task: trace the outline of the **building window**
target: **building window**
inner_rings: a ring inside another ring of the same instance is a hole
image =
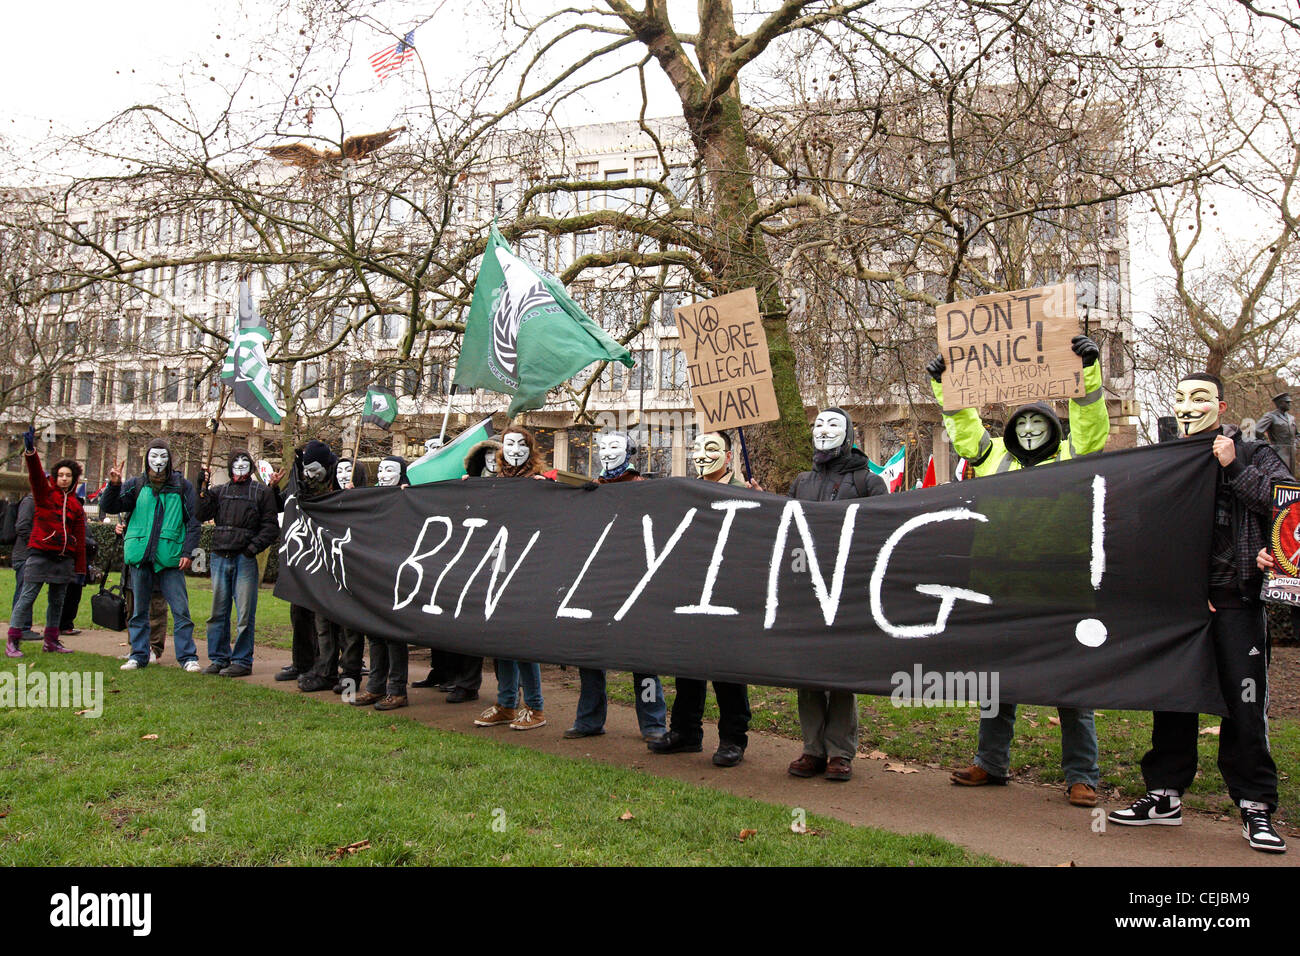
[[[676,348],[662,349],[660,357],[661,378],[660,387],[664,389],[683,389],[688,387],[687,363],[684,351]]]
[[[320,376],[319,367],[316,363],[309,363],[304,366],[303,379],[303,388],[302,397],[305,399],[318,399],[320,394],[319,380]]]
[[[624,366],[618,362],[609,362],[601,376],[601,388],[607,392],[620,393],[624,391],[626,379]]]
[[[111,369],[105,369],[100,373],[97,405],[98,404],[102,406],[113,404],[113,377]]]
[[[636,350],[631,353],[635,364],[629,371],[629,390],[635,390],[655,389],[654,366],[655,353],[651,350]]]
[[[76,373],[75,402],[79,405],[91,405],[93,397],[93,372],[86,371]]]
[[[163,401],[169,403],[174,403],[179,401],[180,395],[180,371],[177,369],[167,369],[165,373],[163,392]]]
[[[136,379],[137,373],[131,370],[121,372],[120,385],[119,401],[124,404],[133,404],[136,400]]]

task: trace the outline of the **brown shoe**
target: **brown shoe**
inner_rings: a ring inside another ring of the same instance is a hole
[[[972,787],[990,785],[1003,785],[1007,784],[1007,778],[991,775],[977,765],[972,765],[965,769],[954,771],[949,778],[953,784]]]
[[[1082,782],[1077,782],[1069,787],[1067,800],[1071,805],[1090,808],[1097,806],[1097,792],[1092,786]]]
[[[408,698],[404,695],[398,696],[388,695],[374,705],[375,711],[385,711],[392,710],[408,706]]]
[[[355,696],[350,702],[353,706],[368,706],[382,700],[385,696],[367,691],[363,691]]]
[[[533,710],[526,706],[519,709],[516,718],[508,724],[511,730],[524,731],[535,729],[546,725],[547,721],[542,710]]]
[[[850,759],[842,757],[832,757],[827,763],[824,778],[831,781],[848,781],[852,775],[852,769]]]
[[[474,721],[474,725],[480,727],[492,727],[502,725],[508,725],[516,719],[517,711],[513,708],[505,708],[494,704],[479,715]]]
[[[787,767],[789,774],[797,777],[808,778],[824,772],[827,767],[827,760],[823,757],[817,757],[807,754],[803,754]]]

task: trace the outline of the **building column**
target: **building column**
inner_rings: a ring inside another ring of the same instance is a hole
[[[951,459],[951,445],[946,430],[941,422],[934,424],[932,432],[932,451],[934,459],[937,484],[948,483],[952,477],[954,464]]]
[[[568,429],[559,429],[554,432],[553,441],[552,467],[561,470],[569,470]]]

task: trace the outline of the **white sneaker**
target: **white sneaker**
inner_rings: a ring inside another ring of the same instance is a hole
[[[151,650],[149,656],[149,663],[156,663],[160,660],[156,653]]]
[[[124,664],[120,666],[120,670],[129,671],[140,669],[142,665],[139,662],[132,658],[127,660]]]
[[[194,673],[198,673],[202,671],[199,662],[196,660],[192,660],[187,662],[183,665],[183,669],[187,672]]]

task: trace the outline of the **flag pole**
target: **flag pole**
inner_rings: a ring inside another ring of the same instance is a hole
[[[210,434],[207,451],[205,458],[205,468],[210,473],[215,450],[216,438],[220,422],[229,396],[233,390],[233,388],[221,387],[222,394],[216,414],[210,424]]]
[[[446,407],[439,435],[439,448],[444,444],[447,427],[452,403],[451,399],[456,392],[457,386],[452,384],[449,390]]]
[[[352,456],[352,462],[354,470],[357,464],[362,431],[364,427],[363,422],[364,410],[358,417],[356,436],[354,442],[354,446]]]
[[[743,427],[738,427],[737,430],[741,447],[746,482],[752,479],[752,472],[746,443],[744,435]]]

